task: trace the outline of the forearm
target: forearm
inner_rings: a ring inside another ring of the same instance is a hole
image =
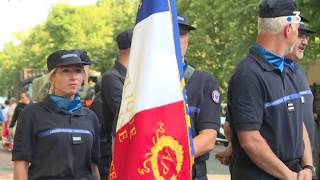
[[[214,147],[216,139],[217,134],[216,130],[210,129],[206,129],[201,131],[200,131],[198,135],[193,138],[194,149],[195,151],[195,158],[196,158],[206,153],[211,151]]]
[[[16,180],[28,180],[28,169],[29,163],[26,161],[14,161],[14,166],[13,179]]]
[[[280,179],[291,179],[295,175],[294,174],[273,152],[265,140],[261,135],[259,131],[240,131],[238,132],[239,138],[239,140],[242,147],[253,162],[264,171],[269,174]]]
[[[308,134],[304,124],[303,122],[303,137],[304,147],[305,147],[303,156],[301,160],[302,165],[313,165],[312,154],[311,146]]]
[[[229,142],[231,142],[231,132],[230,125],[228,121],[226,121],[224,125],[224,134],[226,138],[228,141]]]
[[[95,177],[95,180],[100,180],[100,176],[99,172],[98,167],[96,164],[92,163],[91,166],[92,171]]]

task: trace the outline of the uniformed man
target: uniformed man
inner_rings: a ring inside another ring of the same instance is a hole
[[[105,151],[101,153],[103,157],[101,161],[103,163],[100,167],[100,173],[103,179],[107,179],[112,156],[111,149],[111,135],[115,133],[115,125],[117,124],[118,112],[119,112],[122,95],[122,91],[126,74],[127,68],[129,61],[130,50],[133,30],[129,29],[118,34],[116,39],[119,49],[118,57],[113,68],[109,70],[103,75],[101,83],[101,99],[103,104],[104,128],[104,132],[107,137],[107,146]]]
[[[309,35],[315,34],[315,31],[307,28],[305,24],[309,20],[305,19],[301,23],[299,27],[298,41],[294,48],[292,52],[288,54],[285,60],[287,66],[288,64],[290,73],[296,82],[299,92],[302,104],[303,104],[302,108],[303,112],[303,118],[308,134],[311,143],[312,151],[313,163],[317,168],[318,156],[318,150],[316,146],[317,145],[316,136],[316,126],[313,111],[313,96],[305,73],[303,69],[296,63],[304,57],[304,51],[308,44]],[[315,171],[314,170],[313,179],[317,179]]]
[[[295,3],[291,0],[263,0],[259,7],[258,33],[257,42],[251,47],[247,56],[238,64],[234,73],[229,83],[228,100],[228,111],[230,114],[230,124],[232,131],[233,158],[232,175],[233,179],[247,180],[268,179],[311,179],[312,173],[312,157],[309,139],[303,121],[302,104],[296,82],[288,75],[288,67],[284,65],[284,56],[293,50],[294,45],[297,41],[299,24],[301,19],[296,9]]]
[[[194,180],[207,180],[207,174],[206,161],[209,157],[209,152],[214,148],[215,142],[220,125],[220,94],[218,85],[214,77],[205,72],[200,71],[196,70],[185,62],[185,57],[188,46],[188,32],[196,29],[188,23],[186,17],[181,15],[178,18],[180,34],[180,42],[182,54],[182,58],[185,63],[185,74],[184,76],[186,84],[187,93],[189,110],[190,114],[194,148],[195,152],[195,163],[192,170],[192,175]]]

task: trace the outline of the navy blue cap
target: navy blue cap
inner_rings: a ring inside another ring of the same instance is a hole
[[[178,15],[177,20],[178,18],[178,23],[180,28],[183,27],[181,28],[185,28],[189,31],[194,30],[196,30],[196,28],[189,24],[188,21],[187,17],[183,15]]]
[[[91,61],[86,51],[84,50],[80,50],[76,49],[74,50],[59,50],[54,52],[48,56],[47,61],[47,65],[48,71],[50,71],[56,67],[66,65],[76,64],[89,65],[97,63],[95,61]]]
[[[271,18],[283,16],[288,16],[295,15],[293,11],[297,11],[295,2],[292,0],[263,0],[259,6],[259,17],[264,18]]]
[[[310,21],[306,18],[300,14],[301,20],[301,22],[305,23],[309,23]]]
[[[131,47],[132,38],[133,34],[133,29],[131,28],[129,29],[128,29],[119,33],[116,38],[116,39],[119,49],[127,49]]]
[[[314,34],[317,32],[306,27],[304,23],[302,22],[301,21],[299,28],[299,32],[303,32],[309,34]]]

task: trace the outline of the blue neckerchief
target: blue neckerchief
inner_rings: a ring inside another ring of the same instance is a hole
[[[80,95],[77,93],[74,98],[74,100],[70,100],[65,98],[61,96],[50,95],[50,97],[60,109],[61,109],[68,112],[73,112],[78,109],[82,106],[80,99]]]
[[[290,68],[292,71],[295,70],[296,66],[295,62],[288,58],[285,58],[284,61],[286,66]]]
[[[284,57],[282,57],[278,56],[267,50],[262,47],[256,43],[253,46],[254,49],[258,51],[259,54],[263,56],[266,60],[276,68],[280,70],[282,72],[284,68],[285,63],[284,61]]]

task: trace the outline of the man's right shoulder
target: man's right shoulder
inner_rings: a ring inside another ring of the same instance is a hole
[[[112,67],[112,68],[106,71],[103,75],[104,76],[113,76],[117,74],[118,73],[116,68],[114,67]]]
[[[102,77],[102,81],[106,80],[104,79],[110,79],[108,80],[113,79],[120,79],[121,77],[121,75],[116,68],[113,68],[109,70],[104,73]]]
[[[245,72],[247,73],[251,71],[256,71],[260,69],[261,69],[259,65],[256,61],[258,61],[254,58],[255,57],[249,54],[248,54],[241,60],[240,60],[235,69],[235,72]]]
[[[241,81],[243,78],[248,79],[246,78],[253,79],[251,78],[255,79],[259,77],[257,76],[261,76],[262,72],[261,73],[262,69],[261,68],[254,58],[254,57],[249,54],[239,62],[234,71],[229,82],[230,83],[237,81]]]

